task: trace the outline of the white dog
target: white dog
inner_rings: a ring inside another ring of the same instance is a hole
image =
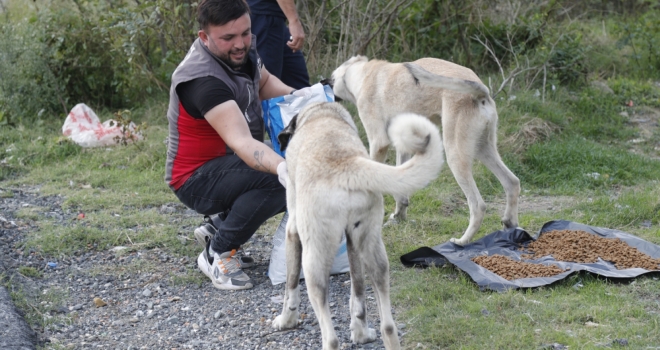
[[[382,221],[384,213],[382,193],[405,196],[422,187],[437,176],[443,163],[443,148],[438,129],[424,117],[408,114],[391,118],[389,130],[391,139],[396,148],[414,155],[407,163],[397,167],[376,162],[370,159],[349,113],[339,103],[317,103],[304,108],[278,136],[282,147],[288,146],[286,153],[288,171],[287,202],[289,217],[286,228],[286,257],[287,277],[285,297],[282,314],[273,319],[272,326],[278,330],[297,326],[300,299],[299,282],[301,263],[304,269],[309,298],[322,331],[323,349],[338,349],[340,344],[333,328],[327,295],[330,269],[344,232],[350,266],[351,286],[350,308],[351,314],[351,340],[356,343],[364,343],[376,340],[376,331],[367,327],[363,267],[371,279],[377,298],[384,344],[387,349],[399,349],[400,345],[396,326],[392,318],[389,291],[389,265],[381,235]]]
[[[387,134],[388,126],[396,115],[407,112],[428,116],[435,124],[442,125],[442,136],[448,164],[467,199],[470,213],[469,225],[460,239],[451,238],[452,242],[462,245],[467,244],[479,229],[485,216],[486,206],[473,178],[472,167],[475,158],[483,162],[496,176],[505,189],[507,205],[501,221],[506,228],[518,227],[518,200],[520,192],[520,181],[502,161],[497,149],[497,126],[498,118],[495,103],[489,95],[489,91],[472,70],[447,61],[431,58],[424,58],[411,63],[394,63],[378,60],[369,60],[363,56],[356,56],[345,62],[332,73],[332,82],[335,95],[355,104],[368,138],[371,158],[380,162],[384,161],[391,141]],[[396,208],[391,219],[406,219],[408,196],[395,196]],[[410,156],[397,150],[397,164],[402,164]]]

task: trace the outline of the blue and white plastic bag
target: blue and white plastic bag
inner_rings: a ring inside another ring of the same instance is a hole
[[[280,145],[277,137],[284,127],[286,127],[295,115],[299,113],[302,108],[311,103],[318,102],[334,102],[334,94],[330,86],[317,83],[309,87],[298,90],[293,94],[278,97],[262,101],[263,116],[266,127],[275,151],[279,154],[284,157],[285,152],[280,151]]]

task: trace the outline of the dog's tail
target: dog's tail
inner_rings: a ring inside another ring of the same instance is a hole
[[[404,65],[413,76],[417,83],[421,82],[423,84],[436,87],[473,95],[477,98],[487,97],[490,93],[489,88],[479,82],[478,82],[439,75],[431,72],[414,63],[404,63]]]
[[[352,179],[362,183],[356,184],[355,188],[402,196],[406,196],[423,187],[436,178],[444,162],[443,146],[438,128],[426,118],[412,113],[404,113],[393,118],[388,127],[388,134],[395,148],[400,152],[414,155],[410,160],[398,166],[393,166],[377,162],[367,158],[357,158],[358,163],[356,168],[361,170],[359,175]]]

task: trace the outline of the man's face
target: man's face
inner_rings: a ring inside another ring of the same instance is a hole
[[[203,42],[211,52],[230,67],[236,70],[241,68],[247,61],[249,52],[251,45],[251,23],[249,15],[247,13],[237,19],[220,26],[215,26],[211,25],[205,30],[201,30],[197,33]]]

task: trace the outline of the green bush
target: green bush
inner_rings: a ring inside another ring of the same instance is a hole
[[[119,3],[102,0],[83,1],[64,1],[26,13],[17,14],[18,19],[8,15],[0,28],[0,73],[3,78],[0,83],[0,124],[19,124],[40,119],[42,115],[67,114],[74,105],[82,102],[99,109],[114,110],[139,106],[151,95],[168,93],[171,74],[186,52],[195,37],[194,22],[195,3],[170,0],[149,0],[136,3],[127,1]]]
[[[621,37],[617,44],[618,48],[630,47],[632,51],[630,55],[630,62],[635,64],[637,68],[637,74],[641,77],[648,77],[649,74],[654,77],[660,77],[660,13],[657,11],[649,11],[642,16],[620,26],[619,31]]]
[[[37,16],[33,16],[14,23],[7,23],[0,25],[0,125],[19,123],[23,121],[38,120],[43,116],[55,113],[67,113],[64,107],[66,100],[64,90],[57,77],[48,67],[47,55],[43,54],[46,50],[36,24]]]

